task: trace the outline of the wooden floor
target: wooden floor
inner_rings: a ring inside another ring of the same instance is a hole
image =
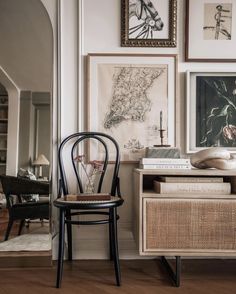
[[[56,268],[48,268],[14,269],[0,270],[0,293],[3,294],[43,294],[52,294],[56,293],[77,294],[122,293],[140,294],[138,293],[157,294],[170,294],[174,293],[189,294],[231,294],[236,293],[236,260],[184,260],[182,267],[182,279],[180,288],[176,288],[172,286],[165,271],[161,267],[159,260],[139,260],[121,261],[122,283],[122,287],[116,287],[114,283],[114,275],[112,263],[109,261],[98,261],[84,260],[82,261],[76,261],[70,264],[65,264],[62,287],[61,289],[54,288]]]

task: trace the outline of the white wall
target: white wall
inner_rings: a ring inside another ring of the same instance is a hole
[[[0,0],[0,37],[1,41],[0,52],[0,65],[6,70],[20,90],[26,90],[46,92],[51,91],[52,71],[52,31],[47,13],[40,0],[23,0],[19,1],[15,0]]]
[[[79,112],[79,128],[83,130],[86,110],[86,97],[85,93],[86,81],[85,71],[86,59],[86,55],[89,53],[152,53],[156,54],[171,53],[177,54],[181,43],[180,39],[177,48],[167,48],[163,49],[151,48],[124,48],[120,47],[120,1],[116,0],[101,0],[97,1],[91,0],[86,0],[80,2],[79,37],[80,50],[79,58],[82,75],[81,87],[79,93],[79,101],[81,101]],[[138,166],[134,164],[122,164],[120,169],[121,187],[122,193],[126,203],[119,209],[120,218],[119,223],[119,245],[121,258],[137,258],[138,255],[132,233],[133,219],[133,189],[132,185],[133,179],[133,169]],[[84,228],[80,228],[79,236],[81,236],[79,245],[75,242],[75,247],[79,249],[75,254],[77,258],[107,258],[107,232],[105,228],[96,228],[91,231]],[[183,8],[180,4],[179,11]],[[73,230],[77,233],[77,227]],[[177,27],[179,31],[180,26]]]
[[[59,53],[61,80],[61,114],[61,135],[63,137],[77,129],[82,131],[84,127],[85,109],[85,90],[86,80],[84,68],[85,66],[85,58],[88,53],[129,53],[178,54],[179,56],[176,109],[176,128],[177,144],[184,154],[185,142],[184,138],[185,134],[185,81],[184,72],[188,69],[203,69],[218,68],[219,70],[225,68],[235,68],[234,64],[184,63],[184,43],[185,21],[185,0],[178,0],[178,22],[177,37],[178,43],[176,48],[124,48],[120,47],[120,0],[82,0],[78,1],[72,0],[61,1],[59,22],[61,38],[59,46],[61,49]],[[121,258],[129,258],[138,257],[132,233],[133,215],[133,202],[132,171],[135,165],[131,164],[122,164],[120,173],[121,179],[123,197],[125,198],[125,204],[119,211],[121,218],[119,222],[119,241]],[[96,227],[90,228],[82,227],[78,232],[78,228],[74,229],[75,236],[80,236],[78,241],[76,238],[74,244],[76,258],[107,258],[107,232],[105,228],[100,228]],[[66,119],[69,112],[70,118]],[[43,0],[47,2],[51,0]]]
[[[19,123],[20,92],[19,88],[16,86],[14,82],[4,69],[0,65],[0,81],[6,89],[8,93],[8,104],[9,109],[8,116],[8,122],[7,153],[7,165],[6,174],[16,175],[18,166],[18,155],[19,127]]]
[[[181,150],[184,154],[185,146],[184,134],[185,128],[184,118],[185,114],[185,71],[188,70],[198,69],[202,70],[207,69],[236,69],[235,63],[188,63],[184,62],[185,30],[185,0],[178,0],[177,27],[177,48],[124,48],[120,47],[120,0],[100,0],[96,1],[92,0],[83,0],[83,54],[92,53],[131,53],[164,54],[178,54],[179,63],[178,68],[178,84],[177,97],[176,101],[177,105],[176,109],[177,125],[176,131],[177,135],[177,145],[181,146]]]
[[[0,0],[0,37],[2,46],[0,46],[0,65],[3,69],[9,78],[10,86],[6,86],[9,96],[8,140],[7,161],[7,174],[16,175],[18,168],[18,153],[19,119],[20,91],[27,89],[31,91],[46,91],[48,92],[52,90],[52,75],[53,71],[52,62],[52,30],[47,12],[40,0],[7,0],[9,1]],[[56,3],[55,0],[51,0],[49,4]],[[56,9],[53,10],[57,13]]]
[[[82,29],[82,52],[84,63],[85,61],[85,56],[89,53],[133,53],[162,54],[176,54],[180,52],[182,55],[183,21],[183,1],[179,1],[178,10],[178,43],[177,48],[134,48],[120,47],[120,21],[121,17],[120,12],[120,0],[101,0],[97,1],[89,0],[84,0],[82,6],[83,10]],[[132,233],[133,219],[133,189],[132,185],[133,181],[133,169],[138,166],[134,164],[122,164],[120,172],[121,182],[121,188],[122,194],[125,200],[125,204],[119,210],[120,217],[119,224],[119,240],[120,254],[121,258],[138,258],[138,255]],[[99,245],[99,254],[94,255],[97,257],[106,257],[105,251],[101,249]],[[84,77],[84,84],[86,84],[86,77]],[[177,126],[177,132],[179,132],[179,126]],[[177,137],[177,143],[180,141]],[[104,233],[103,236],[105,238]]]

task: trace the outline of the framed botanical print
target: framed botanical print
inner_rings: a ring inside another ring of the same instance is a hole
[[[222,0],[218,2],[214,0],[187,0],[186,11],[186,61],[199,62],[235,62],[236,60],[236,6],[236,0]]]
[[[176,47],[177,14],[177,0],[121,0],[121,46],[132,47]]]
[[[209,72],[191,71],[187,71],[187,128],[186,133],[187,153],[191,153],[201,149],[201,148],[216,147],[223,147],[235,152],[236,150],[236,71],[213,71]]]
[[[175,147],[175,99],[176,77],[176,55],[156,55],[116,54],[89,54],[88,59],[88,131],[97,131],[106,133],[114,137],[120,146],[121,158],[122,162],[136,162],[145,155],[145,151],[146,147],[161,143],[160,132],[160,128],[164,130],[164,143]],[[89,147],[90,158],[101,160],[102,156],[101,152],[95,145]]]

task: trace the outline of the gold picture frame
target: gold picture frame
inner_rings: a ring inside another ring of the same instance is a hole
[[[133,0],[121,0],[121,46],[126,47],[176,47],[177,27],[177,0],[137,0],[136,2]]]

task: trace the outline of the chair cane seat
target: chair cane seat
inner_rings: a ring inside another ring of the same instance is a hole
[[[93,210],[97,205],[97,208],[105,208],[112,207],[117,206],[115,207],[122,205],[124,201],[123,199],[119,197],[111,196],[110,200],[68,200],[67,201],[66,196],[62,197],[57,199],[53,202],[55,206],[60,208],[64,207],[67,208],[73,208],[71,207],[77,208],[81,207],[84,208],[92,206]]]

